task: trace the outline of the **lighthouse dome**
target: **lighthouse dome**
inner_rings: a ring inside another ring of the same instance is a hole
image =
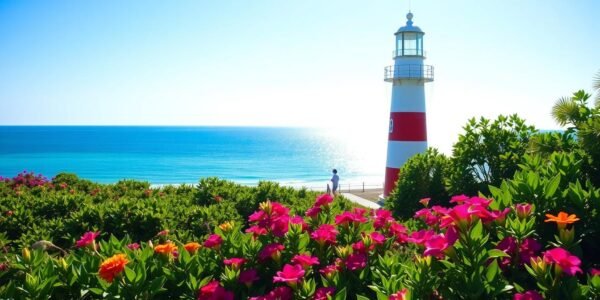
[[[405,26],[400,27],[396,33],[397,34],[404,32],[414,32],[423,33],[423,31],[417,26],[413,26],[413,20],[412,22],[413,15],[410,11],[406,16],[407,17],[407,21]]]

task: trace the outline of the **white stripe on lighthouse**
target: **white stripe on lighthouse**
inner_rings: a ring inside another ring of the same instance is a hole
[[[427,150],[427,141],[388,141],[387,157],[387,161],[386,166],[389,168],[400,168],[408,159],[416,154],[424,152]]]
[[[426,112],[425,99],[425,93],[423,84],[421,84],[414,82],[403,82],[402,85],[393,85],[392,91],[391,112]]]

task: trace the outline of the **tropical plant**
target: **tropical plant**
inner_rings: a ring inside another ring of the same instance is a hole
[[[473,195],[479,192],[488,193],[488,185],[499,185],[503,179],[512,177],[522,157],[526,152],[530,137],[537,132],[533,126],[526,125],[524,120],[515,115],[506,117],[501,115],[494,122],[482,117],[478,121],[474,118],[470,119],[464,129],[464,133],[459,135],[458,142],[454,144],[448,181],[448,187],[451,194],[464,193]]]

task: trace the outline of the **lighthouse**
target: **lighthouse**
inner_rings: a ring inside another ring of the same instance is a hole
[[[384,190],[384,197],[387,197],[394,188],[399,177],[400,167],[412,156],[426,151],[427,145],[426,112],[424,84],[433,81],[433,66],[423,64],[425,57],[425,53],[423,49],[423,40],[424,32],[418,27],[413,25],[413,14],[409,12],[406,17],[406,25],[402,27],[395,33],[396,39],[396,47],[393,53],[394,65],[385,68],[384,81],[392,83],[392,94],[389,125],[387,156]]]

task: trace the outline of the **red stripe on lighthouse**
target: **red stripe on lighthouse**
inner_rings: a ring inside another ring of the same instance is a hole
[[[423,112],[390,112],[390,130],[388,138],[389,141],[427,141],[426,118],[426,114]]]
[[[385,178],[384,193],[384,197],[387,197],[391,192],[394,188],[399,177],[399,168],[394,168],[386,167]]]

